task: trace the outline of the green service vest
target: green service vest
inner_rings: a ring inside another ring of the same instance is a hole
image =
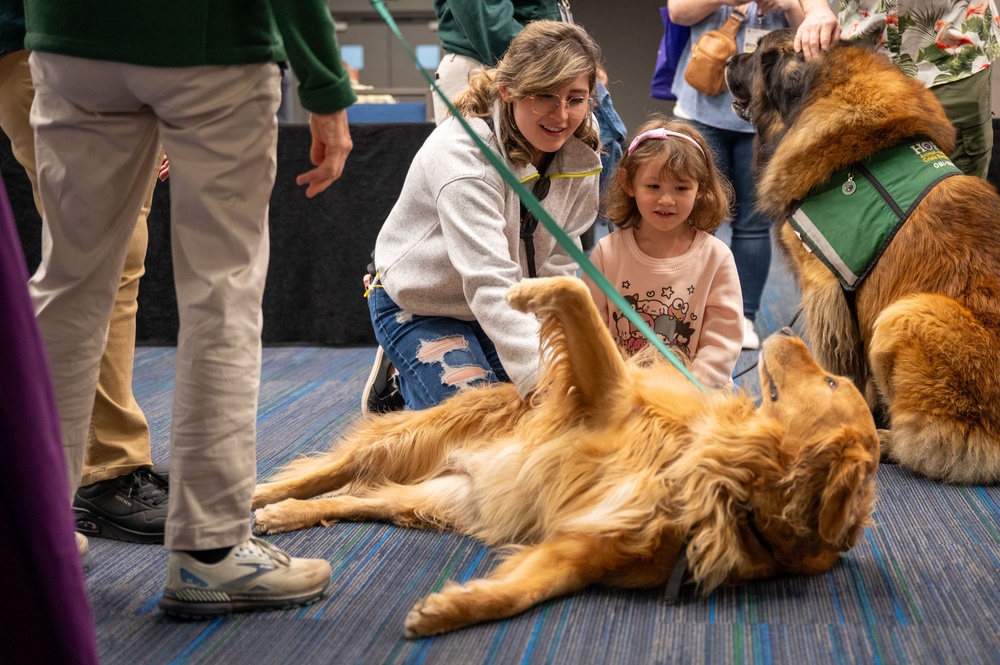
[[[915,137],[837,172],[825,183],[814,188],[788,220],[806,245],[840,280],[844,289],[854,290],[870,271],[899,229],[927,193],[942,179],[962,173],[933,142]]]

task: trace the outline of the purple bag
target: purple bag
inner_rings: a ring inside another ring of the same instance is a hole
[[[653,75],[650,93],[651,97],[666,100],[676,100],[676,96],[670,91],[674,79],[678,62],[689,41],[690,27],[677,25],[670,21],[667,7],[663,5],[660,9],[664,28],[664,34],[657,55],[656,67]]]

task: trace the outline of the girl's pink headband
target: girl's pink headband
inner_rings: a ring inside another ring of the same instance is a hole
[[[693,138],[685,134],[661,128],[656,128],[644,132],[635,137],[629,146],[627,153],[629,155],[643,142],[649,139],[665,139],[669,137],[676,137],[687,141],[696,146],[704,158],[705,154],[700,144]]]

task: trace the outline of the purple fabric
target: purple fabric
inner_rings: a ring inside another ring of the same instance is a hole
[[[660,7],[662,21],[664,25],[664,32],[658,52],[656,64],[651,85],[650,97],[666,100],[677,100],[671,89],[681,55],[687,46],[691,27],[678,25],[670,21],[667,6]]]
[[[64,457],[49,371],[26,285],[28,276],[5,187],[0,177],[0,504],[4,510],[4,522],[0,532],[1,573],[0,597],[0,653],[4,662],[62,665],[71,663],[98,664],[96,638],[74,534],[75,525],[69,501]]]

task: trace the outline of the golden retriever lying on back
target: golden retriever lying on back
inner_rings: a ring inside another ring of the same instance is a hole
[[[271,483],[259,485],[254,496],[255,529],[268,534],[341,520],[382,520],[409,527],[451,529],[495,545],[518,545],[487,578],[449,585],[415,605],[404,623],[407,637],[430,635],[488,620],[512,616],[542,601],[597,583],[621,587],[651,587],[666,584],[683,549],[690,579],[706,593],[720,585],[780,574],[812,574],[828,570],[856,541],[873,508],[879,440],[867,405],[853,383],[820,370],[799,338],[781,335],[770,336],[761,350],[759,370],[765,400],[758,411],[747,396],[702,392],[664,360],[645,366],[624,362],[581,281],[574,278],[528,279],[508,292],[508,300],[516,309],[535,312],[542,321],[543,378],[531,400],[522,401],[510,383],[468,390],[432,409],[382,415],[360,421],[327,455],[295,461]],[[332,491],[333,497],[305,500]]]

